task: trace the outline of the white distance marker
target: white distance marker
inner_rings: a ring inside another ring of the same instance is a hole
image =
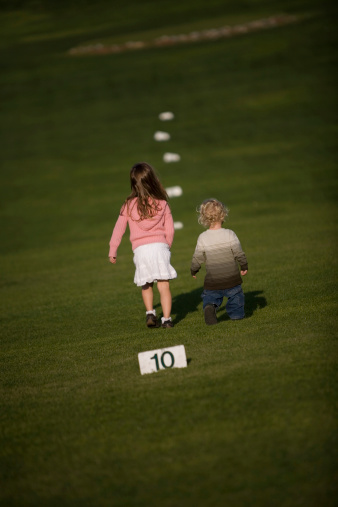
[[[167,111],[159,114],[159,119],[162,121],[169,121],[174,119],[174,114],[172,112],[168,111]]]
[[[140,369],[142,375],[160,371],[161,370],[173,368],[182,368],[187,367],[187,362],[185,350],[184,345],[177,346],[171,347],[166,348],[143,352],[139,353],[138,357]]]
[[[160,131],[156,131],[154,135],[154,139],[157,141],[165,141],[170,140],[170,134],[166,132]]]
[[[169,197],[178,197],[182,195],[183,193],[183,191],[181,187],[179,186],[172,186],[174,187],[170,187],[166,188],[166,191]]]
[[[163,161],[167,163],[175,162],[179,162],[181,159],[180,155],[175,153],[166,152],[163,156]]]

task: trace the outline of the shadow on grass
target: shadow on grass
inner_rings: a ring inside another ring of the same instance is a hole
[[[265,308],[267,306],[267,302],[265,297],[260,295],[264,293],[263,289],[262,290],[255,291],[247,292],[245,294],[245,313],[247,318],[251,317],[256,310]]]
[[[185,318],[187,314],[192,313],[197,311],[198,305],[202,302],[201,295],[204,287],[200,287],[190,292],[188,292],[177,295],[173,298],[172,313],[176,315],[174,322],[176,324]]]
[[[200,303],[202,302],[201,295],[203,291],[203,287],[200,287],[190,292],[183,293],[178,295],[173,298],[172,313],[177,315],[176,316],[173,322],[176,324],[185,318],[187,314],[196,312]],[[259,290],[255,291],[245,292],[245,312],[246,318],[250,318],[257,309],[261,309],[267,306],[267,302],[265,297],[261,295],[265,291]],[[219,321],[230,320],[226,312],[219,317]],[[224,303],[219,310],[220,312],[226,309]],[[159,302],[154,308],[160,307]]]

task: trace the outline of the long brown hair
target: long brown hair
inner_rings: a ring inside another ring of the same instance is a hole
[[[135,198],[137,199],[137,209],[141,220],[148,219],[154,217],[161,208],[155,200],[163,200],[168,202],[168,196],[157,176],[153,168],[147,162],[142,162],[134,165],[130,172],[131,193],[127,198],[124,204],[127,208],[129,215],[129,205],[131,200]]]

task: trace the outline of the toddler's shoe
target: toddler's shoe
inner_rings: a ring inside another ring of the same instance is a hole
[[[172,321],[170,320],[166,320],[162,322],[162,328],[172,328],[174,326]]]
[[[208,325],[213,325],[218,323],[216,313],[216,309],[214,305],[210,304],[208,304],[204,309],[204,313],[205,323]]]
[[[159,327],[159,324],[157,320],[156,316],[150,313],[146,315],[146,323],[147,327],[155,328]]]

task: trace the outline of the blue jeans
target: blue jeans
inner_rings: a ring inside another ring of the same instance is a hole
[[[245,317],[244,306],[245,297],[240,284],[234,287],[229,289],[213,290],[204,290],[201,296],[203,301],[203,310],[208,305],[214,305],[217,309],[221,306],[224,297],[228,298],[226,305],[226,310],[231,320],[237,320],[241,319]]]

